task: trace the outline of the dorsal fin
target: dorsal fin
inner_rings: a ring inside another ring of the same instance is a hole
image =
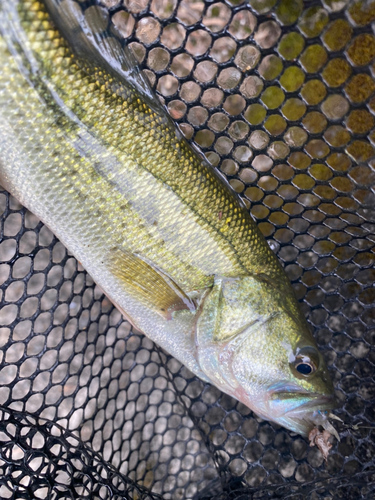
[[[109,30],[109,20],[108,11],[102,7],[94,4],[85,10],[74,0],[44,0],[47,10],[62,36],[66,39],[72,51],[81,59],[87,63],[97,65],[111,74],[115,74],[125,85],[129,85],[144,97],[148,105],[160,115],[169,118],[164,108],[154,93],[146,76],[141,72],[133,54],[127,46],[123,47],[118,39],[113,36]]]

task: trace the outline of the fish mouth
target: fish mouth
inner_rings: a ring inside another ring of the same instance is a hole
[[[272,405],[275,407],[278,403],[282,405],[282,411],[279,415],[287,414],[290,416],[297,416],[301,414],[318,411],[326,411],[331,410],[337,407],[337,403],[334,395],[324,395],[305,392],[300,391],[298,394],[299,403],[295,394],[285,393],[281,392],[276,394],[276,398],[272,401],[277,402],[276,405]],[[289,405],[289,409],[287,409]]]
[[[307,436],[312,429],[320,426],[327,430],[336,436],[338,434],[328,420],[330,411],[336,408],[338,404],[333,394],[320,394],[307,392],[297,386],[285,388],[285,386],[277,390],[273,390],[268,402],[270,414],[275,422],[289,429],[302,435]]]

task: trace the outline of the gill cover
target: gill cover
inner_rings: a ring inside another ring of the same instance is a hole
[[[246,351],[247,360],[255,369],[257,360],[271,340],[272,330],[267,327],[267,323],[280,314],[281,306],[277,289],[265,276],[247,276],[238,278],[226,278],[216,277],[213,287],[204,300],[196,326],[196,342],[198,361],[202,369],[211,380],[229,393],[237,397],[236,392],[244,385],[234,374],[233,360],[241,356],[240,352]]]

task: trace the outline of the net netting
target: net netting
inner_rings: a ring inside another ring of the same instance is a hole
[[[0,252],[0,497],[6,499],[196,499],[372,499],[375,494],[375,398],[374,370],[375,356],[375,171],[374,154],[375,72],[374,1],[230,0],[220,2],[185,0],[78,1],[87,16],[94,9],[105,8],[112,33],[130,44],[154,87],[187,138],[195,142],[241,196],[285,268],[331,372],[340,406],[336,413],[345,423],[336,422],[342,441],[335,442],[326,462],[318,449],[299,436],[257,417],[248,408],[202,381],[139,332],[131,328],[79,264],[45,226],[4,191],[0,192],[1,235]]]

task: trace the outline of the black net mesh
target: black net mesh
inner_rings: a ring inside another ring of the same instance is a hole
[[[161,0],[103,0],[99,2],[79,1],[87,16],[99,4],[107,9],[111,31],[130,43],[138,59],[186,137],[196,143],[242,197],[285,268],[329,366],[340,405],[336,413],[346,424],[336,423],[342,440],[335,442],[326,462],[318,449],[299,436],[258,418],[246,407],[197,378],[140,333],[130,327],[77,262],[47,228],[5,191],[0,192],[1,235],[0,252],[0,408],[0,498],[43,498],[157,499],[270,499],[372,499],[375,495],[374,365],[375,361],[375,190],[374,135],[375,89],[372,61],[375,54],[375,40],[371,24],[375,19],[375,1],[230,0],[226,2]]]

